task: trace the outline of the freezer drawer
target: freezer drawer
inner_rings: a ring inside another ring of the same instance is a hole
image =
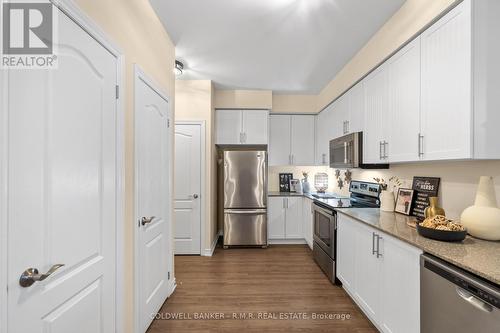
[[[267,246],[267,210],[263,209],[251,210],[224,210],[224,246]]]

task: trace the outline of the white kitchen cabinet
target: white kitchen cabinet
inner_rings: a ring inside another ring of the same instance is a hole
[[[329,166],[329,141],[334,138],[332,137],[333,109],[335,105],[331,104],[317,115],[316,124],[316,153],[315,151],[316,159],[316,165]]]
[[[254,145],[263,145],[268,144],[268,124],[269,112],[266,110],[216,110],[216,144],[225,145],[237,145],[241,144]]]
[[[269,154],[269,165],[314,165],[315,116],[311,115],[270,115],[270,131]]]
[[[312,208],[313,200],[310,199],[304,196],[303,201],[302,215],[303,225],[303,232],[304,238],[310,249],[312,250],[313,246],[313,213]]]
[[[270,115],[269,151],[268,156],[269,164],[270,166],[283,165],[291,165],[291,160],[290,156],[291,148],[291,135],[290,116],[286,115]]]
[[[278,197],[273,196],[268,198],[268,240],[290,240],[304,244],[304,238],[302,224],[303,224],[302,217],[302,196]]]
[[[356,231],[357,223],[353,223],[349,220],[339,216],[337,230],[337,276],[342,283],[345,289],[350,290],[354,290],[355,274],[355,257]]]
[[[421,34],[422,52],[422,106],[421,111],[422,125],[420,145],[424,160],[436,160],[470,158],[472,151],[471,131],[472,127],[472,78],[471,7],[471,2],[466,0]]]
[[[303,223],[302,218],[302,197],[298,196],[294,197],[286,197],[285,224],[285,239],[304,239],[302,228]]]
[[[380,240],[381,264],[382,269],[381,276],[381,318],[380,322],[384,332],[399,332],[416,333],[420,332],[420,278],[420,255],[422,251],[390,236],[379,233]]]
[[[333,103],[333,113],[332,117],[333,121],[331,124],[332,131],[331,139],[340,137],[349,133],[349,128],[348,130],[350,116],[349,111],[349,92],[348,92],[342,96]]]
[[[400,332],[416,333],[420,331],[420,290],[419,259],[422,251],[383,232],[340,213],[338,217],[337,242],[337,275],[343,284],[344,288],[380,331],[389,333]]]
[[[242,111],[243,117],[243,134],[244,144],[259,145],[264,145],[268,144],[268,136],[269,128],[268,130],[269,113],[268,111],[258,110],[246,110]]]
[[[267,209],[268,215],[267,227],[268,233],[268,239],[285,239],[285,197],[276,197],[268,197],[268,205]]]
[[[293,165],[303,166],[314,165],[314,158],[315,122],[314,116],[310,115],[293,115],[291,118],[291,161]]]
[[[374,230],[362,224],[358,223],[356,227],[355,242],[356,246],[354,263],[355,271],[355,288],[354,292],[359,304],[363,309],[369,318],[378,323],[380,319],[381,303],[381,293],[380,288],[381,282],[381,262],[374,251],[376,240]]]
[[[349,90],[348,94],[349,104],[349,117],[347,125],[347,132],[350,133],[361,132],[364,128],[365,99],[364,92],[364,83],[365,82],[361,81]]]
[[[365,130],[363,134],[363,157],[364,163],[387,163],[388,149],[387,140],[388,134],[387,132],[389,128],[388,124],[390,120],[389,115],[389,73],[387,68],[387,64],[383,64],[364,79],[365,107]]]
[[[420,129],[420,36],[407,45],[387,61],[389,75],[389,116],[384,118],[391,125],[384,129],[388,132],[387,149],[388,161],[392,163],[397,162],[408,162],[418,160],[420,157],[418,149],[418,141]]]

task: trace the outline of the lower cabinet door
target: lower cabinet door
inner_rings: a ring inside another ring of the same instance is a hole
[[[419,259],[422,251],[392,237],[381,235],[383,238],[382,274],[381,287],[382,300],[381,327],[384,332],[390,332],[394,333],[398,332],[415,333],[420,332],[420,273]]]
[[[289,197],[284,199],[288,200],[286,201],[285,227],[285,239],[302,239],[304,238],[302,230],[302,197]]]
[[[356,231],[358,223],[351,220],[341,214],[338,215],[337,240],[337,276],[342,283],[344,288],[348,290],[352,294],[354,291],[355,286],[354,282],[355,276],[355,261],[356,239]]]
[[[285,202],[286,198],[280,197],[268,197],[268,223],[267,227],[268,233],[268,239],[285,239]]]
[[[381,281],[381,260],[373,253],[376,246],[375,230],[357,222],[350,223],[357,223],[356,230],[356,234],[355,266],[355,296],[368,317],[373,321],[377,323],[380,317],[381,297],[380,289]]]

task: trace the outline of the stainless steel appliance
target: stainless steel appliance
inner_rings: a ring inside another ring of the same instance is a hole
[[[330,194],[326,196],[321,195],[315,198],[313,205],[314,220],[313,233],[313,256],[316,262],[329,278],[334,283],[338,282],[335,277],[336,246],[337,212],[338,209],[354,207],[358,208],[379,207],[380,184],[356,181],[351,181],[350,186],[350,197],[343,197]]]
[[[469,332],[496,333],[500,332],[500,287],[485,281],[465,271],[428,254],[423,254],[421,258],[421,331],[428,333],[464,333]]]
[[[224,247],[233,246],[267,246],[267,152],[263,150],[222,150],[219,174],[220,195],[219,200],[221,205],[220,209],[222,213],[224,233]]]
[[[389,168],[389,164],[369,164],[363,163],[363,132],[356,132],[334,139],[330,141],[330,168],[347,169],[355,168],[370,169],[385,169]]]

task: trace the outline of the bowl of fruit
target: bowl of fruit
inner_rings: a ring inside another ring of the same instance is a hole
[[[423,222],[416,224],[417,231],[421,236],[437,240],[451,242],[456,241],[460,241],[464,240],[467,234],[466,228],[458,222],[449,219],[442,215],[438,215],[426,218]]]

